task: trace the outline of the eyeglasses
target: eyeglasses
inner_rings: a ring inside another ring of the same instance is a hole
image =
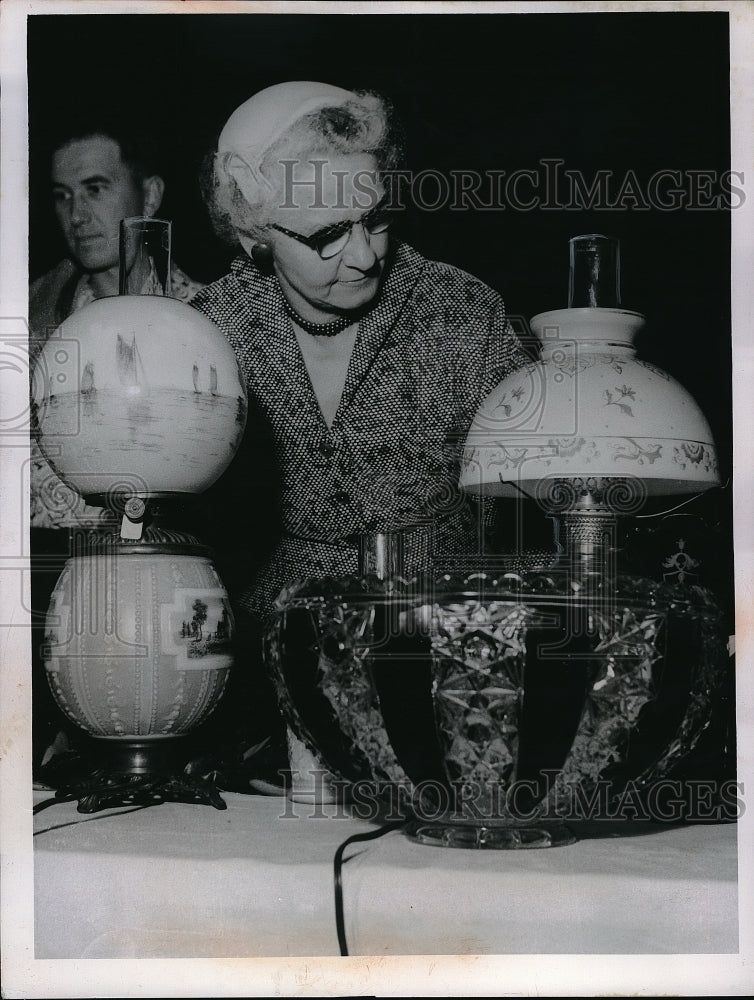
[[[378,235],[387,231],[393,221],[394,213],[386,207],[387,193],[375,206],[359,219],[335,224],[324,228],[308,236],[289,230],[272,222],[270,227],[298,241],[317,253],[321,259],[329,259],[340,253],[346,246],[350,238],[353,227],[358,224],[362,226],[367,237]]]

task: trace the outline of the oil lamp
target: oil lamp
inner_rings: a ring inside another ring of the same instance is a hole
[[[620,308],[618,241],[598,234],[570,240],[569,308],[535,315],[530,324],[542,344],[540,362],[503,380],[481,404],[467,437],[461,483],[466,490],[482,494],[535,499],[558,518],[558,540],[584,583],[609,552],[605,542],[615,537],[615,516],[639,511],[648,497],[697,494],[719,484],[716,453],[708,422],[689,393],[665,371],[637,357],[632,341],[644,324],[643,315]]]
[[[637,512],[647,495],[682,495],[710,488],[718,483],[714,444],[706,420],[691,397],[668,374],[636,357],[632,341],[644,318],[619,307],[617,242],[593,235],[572,239],[569,308],[535,316],[532,325],[542,341],[542,358],[505,378],[481,404],[466,438],[460,484],[471,493],[532,497],[558,519],[558,555],[530,570],[502,557],[495,564],[408,580],[391,571],[338,580],[296,582],[281,594],[267,641],[267,655],[286,714],[302,740],[363,800],[365,785],[392,797],[388,808],[407,817],[407,834],[420,843],[448,847],[515,849],[566,845],[576,839],[567,819],[610,818],[626,796],[648,792],[690,752],[709,723],[712,703],[725,672],[726,648],[721,614],[710,591],[621,574],[615,560],[615,518]]]
[[[124,294],[95,301],[71,315],[47,341],[35,364],[33,402],[40,446],[54,471],[90,504],[107,507],[116,514],[116,528],[74,532],[75,546],[55,587],[47,616],[43,656],[52,693],[63,713],[89,736],[84,765],[58,785],[58,796],[78,799],[81,812],[127,801],[158,801],[166,797],[224,804],[214,788],[183,773],[186,751],[183,738],[215,709],[225,687],[232,661],[233,619],[228,597],[207,550],[196,538],[170,526],[170,514],[184,500],[209,488],[228,466],[240,442],[246,419],[246,393],[232,349],[216,326],[193,308],[169,297],[169,224],[154,220],[124,220],[121,247],[121,290],[129,292],[123,261],[141,272],[139,286],[157,294]]]

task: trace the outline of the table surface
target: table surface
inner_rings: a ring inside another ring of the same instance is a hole
[[[273,797],[224,793],[227,810],[171,802],[131,812],[112,810],[83,816],[72,803],[56,804],[35,816],[35,958],[174,958],[338,955],[333,883],[333,857],[340,843],[354,834],[377,829],[376,825],[346,816],[342,807],[329,816],[311,816],[312,807]],[[496,851],[453,849],[416,844],[397,829],[378,839],[350,845],[343,868],[345,923],[350,955],[567,954],[702,954],[738,952],[737,833],[735,824],[669,826],[636,823],[573,828],[582,838],[570,846],[540,850]],[[36,803],[50,795],[36,791]]]

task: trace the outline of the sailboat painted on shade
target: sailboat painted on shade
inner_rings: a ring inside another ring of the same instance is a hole
[[[82,376],[80,394],[88,399],[93,399],[96,395],[97,391],[94,382],[94,364],[90,361],[86,363]]]
[[[218,380],[217,369],[214,364],[210,364],[209,369],[209,393],[213,396],[218,396]],[[200,370],[198,364],[193,363],[192,376],[194,391],[195,394],[201,394],[203,390],[199,386]]]
[[[122,335],[118,334],[116,350],[117,368],[118,374],[121,384],[132,390],[146,388],[146,373],[138,349],[134,335],[130,345]]]

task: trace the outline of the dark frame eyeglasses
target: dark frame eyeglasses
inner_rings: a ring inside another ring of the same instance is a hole
[[[269,223],[270,227],[296,240],[315,252],[323,259],[330,259],[345,249],[354,226],[361,225],[368,236],[378,235],[388,230],[394,218],[394,212],[387,207],[388,196],[386,193],[375,206],[358,219],[334,224],[308,236],[293,231],[274,223]]]

